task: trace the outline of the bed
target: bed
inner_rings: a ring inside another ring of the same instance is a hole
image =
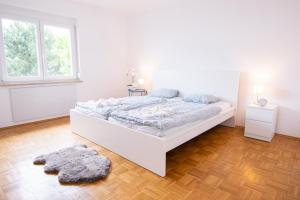
[[[166,130],[163,137],[147,133],[142,130],[130,128],[114,121],[109,120],[89,115],[74,109],[70,110],[71,127],[71,131],[95,143],[108,149],[133,162],[163,177],[166,175],[166,153],[171,150],[195,137],[219,124],[234,127],[238,96],[239,76],[239,72],[233,71],[196,70],[187,72],[180,70],[161,70],[154,71],[153,82],[154,80],[154,88],[176,88],[180,90],[181,95],[192,93],[212,94],[221,98],[223,101],[230,102],[231,106],[224,108],[217,114],[205,120],[199,120]]]

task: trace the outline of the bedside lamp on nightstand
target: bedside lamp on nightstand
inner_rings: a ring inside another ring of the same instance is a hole
[[[133,96],[135,94],[140,94],[141,96],[146,95],[147,95],[147,90],[140,87],[145,83],[145,80],[143,78],[139,78],[137,81],[137,84],[136,82],[130,87],[128,87],[128,92],[129,96]]]
[[[264,86],[260,85],[256,85],[255,87],[254,85],[254,89],[256,96],[256,104],[262,107],[266,106],[268,104],[268,100],[265,98],[260,97],[264,94]]]

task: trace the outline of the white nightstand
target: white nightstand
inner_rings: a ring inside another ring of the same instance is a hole
[[[261,107],[257,105],[253,104],[247,107],[246,115],[245,130],[245,136],[270,142],[272,139],[274,135],[276,126],[277,116],[277,111],[278,109],[276,105],[269,104],[264,107]]]

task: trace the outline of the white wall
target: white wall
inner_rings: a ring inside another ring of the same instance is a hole
[[[101,97],[126,95],[125,80],[126,67],[140,67],[145,74],[149,73],[155,68],[160,67],[183,68],[187,69],[195,67],[200,68],[213,68],[234,69],[242,72],[240,90],[238,119],[239,125],[244,125],[244,114],[246,105],[253,100],[252,86],[257,83],[263,83],[266,87],[266,96],[273,102],[279,104],[280,108],[277,132],[300,137],[300,126],[298,122],[300,117],[300,82],[298,77],[300,73],[300,1],[296,0],[177,0],[160,10],[152,10],[147,14],[134,15],[127,18],[127,26],[123,16],[109,12],[95,6],[89,6],[64,0],[0,0],[1,3],[38,10],[53,14],[76,18],[78,22],[79,43],[81,74],[84,82],[77,85],[77,100],[95,99]],[[0,127],[12,124],[9,95],[8,88],[0,88]]]
[[[170,68],[183,68],[187,70],[194,67],[201,68],[218,68],[238,70],[242,72],[240,87],[238,118],[239,125],[244,125],[245,108],[248,103],[252,102],[253,98],[252,88],[254,84],[263,84],[266,88],[265,94],[270,101],[280,105],[277,132],[300,137],[300,76],[300,1],[295,0],[186,0],[172,4],[168,8],[142,15],[128,17],[128,42],[129,46],[128,65],[138,67],[144,72],[145,76],[155,68],[159,67]]]
[[[62,0],[0,0],[0,3],[41,11],[52,14],[68,17],[76,18],[77,22],[79,46],[81,77],[84,82],[77,84],[77,99],[81,100],[96,99],[100,97],[119,96],[126,95],[126,77],[124,77],[126,70],[126,44],[125,21],[124,17],[115,13],[107,12],[96,6],[90,6]],[[13,124],[12,119],[10,101],[8,88],[0,87],[0,127],[8,126]]]

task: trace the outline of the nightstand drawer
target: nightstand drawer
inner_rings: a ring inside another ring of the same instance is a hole
[[[250,120],[246,120],[246,122],[245,133],[248,134],[260,136],[266,138],[272,138],[274,133],[274,131],[271,123],[262,122],[258,121]]]
[[[250,119],[264,122],[268,122],[272,123],[273,121],[273,117],[274,111],[265,109],[249,108],[248,107],[246,114],[246,119]]]

